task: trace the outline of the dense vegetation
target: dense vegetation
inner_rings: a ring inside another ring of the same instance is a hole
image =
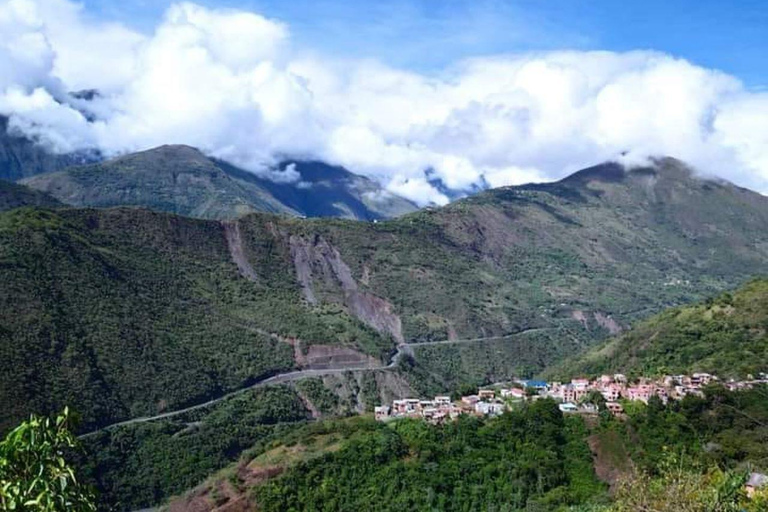
[[[134,210],[71,210],[51,211],[20,209],[0,214],[0,265],[4,282],[0,292],[0,429],[6,428],[32,412],[51,412],[70,404],[82,414],[83,428],[196,403],[295,366],[293,348],[269,335],[273,333],[302,339],[305,347],[312,343],[346,344],[384,359],[392,349],[392,342],[331,304],[308,307],[302,303],[288,255],[263,236],[266,226],[245,232],[259,276],[257,283],[242,278],[232,260],[221,224]]]
[[[648,375],[699,371],[710,372],[723,377],[742,377],[768,371],[768,279],[755,279],[732,293],[728,292],[696,305],[671,309],[640,323],[624,336],[614,339],[553,371],[562,375],[594,374],[618,371],[638,375]]]
[[[94,210],[15,210],[0,214],[0,266],[5,284],[0,291],[0,430],[32,412],[50,412],[72,403],[83,414],[84,428],[197,403],[297,365],[290,338],[299,338],[305,351],[310,344],[345,345],[387,361],[394,348],[392,337],[415,341],[502,336],[526,330],[528,334],[480,343],[416,347],[412,365],[400,372],[420,390],[440,392],[517,373],[533,374],[639,317],[666,306],[687,302],[746,279],[751,272],[768,272],[767,199],[731,185],[697,180],[679,162],[664,160],[656,168],[627,172],[610,165],[585,171],[559,183],[498,189],[437,209],[424,210],[389,222],[369,223],[338,220],[305,220],[253,214],[235,224],[197,220],[134,209]],[[233,254],[257,276],[248,280],[233,262]],[[365,382],[360,382],[366,408]]]
[[[24,186],[0,180],[0,212],[20,207],[29,206],[55,207],[62,205],[56,199],[44,193],[29,188]]]
[[[546,510],[604,500],[604,488],[596,479],[591,467],[591,455],[584,441],[586,429],[580,418],[564,418],[552,401],[541,401],[497,419],[483,420],[468,416],[437,428],[421,421],[404,420],[385,425],[359,421],[338,449],[297,464],[281,477],[253,490],[260,510],[518,510],[538,506]]]
[[[703,398],[691,396],[680,402],[626,403],[627,417],[618,420],[603,410],[596,419],[562,415],[551,400],[532,402],[499,418],[485,420],[467,416],[439,427],[417,420],[400,420],[382,425],[363,417],[315,423],[292,431],[268,444],[262,443],[245,454],[238,464],[210,478],[194,492],[174,503],[205,511],[236,502],[264,510],[563,510],[599,512],[655,511],[727,512],[763,510],[768,493],[748,501],[743,486],[749,471],[768,468],[768,388],[733,392],[711,386]],[[597,467],[599,476],[611,485],[611,495],[594,473]]]
[[[110,429],[84,438],[85,456],[80,462],[82,474],[100,491],[100,503],[116,510],[135,510],[159,504],[173,495],[200,483],[204,478],[235,460],[247,449],[262,450],[274,439],[285,435],[309,418],[308,413],[295,393],[288,387],[266,387],[225,401],[215,406],[165,420]]]
[[[96,501],[91,489],[80,482],[68,460],[72,450],[78,448],[79,444],[69,429],[69,412],[66,408],[63,413],[55,418],[43,418],[34,415],[11,431],[0,443],[0,506],[1,510],[52,512],[88,512],[96,510]]]

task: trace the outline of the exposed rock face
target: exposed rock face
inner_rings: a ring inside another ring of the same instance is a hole
[[[327,345],[311,345],[307,353],[303,354],[300,350],[296,350],[297,356],[297,363],[301,368],[314,369],[353,368],[357,369],[364,368],[377,368],[381,366],[381,362],[374,358],[357,351],[350,348]]]
[[[389,334],[399,343],[403,342],[401,319],[395,314],[393,305],[387,301],[368,292],[360,290],[349,267],[342,259],[337,249],[330,244],[321,236],[315,236],[312,241],[292,234],[289,239],[290,250],[297,276],[305,298],[311,304],[317,304],[318,300],[315,286],[316,282],[326,290],[340,290],[342,302],[356,318],[380,332]]]
[[[583,310],[575,310],[571,312],[571,317],[575,320],[581,323],[585,329],[588,329],[588,320]]]
[[[615,335],[620,334],[623,330],[622,326],[617,323],[612,317],[604,314],[600,312],[595,312],[593,316],[598,325],[609,331],[611,335]]]
[[[259,278],[246,257],[243,245],[241,232],[237,221],[226,221],[222,223],[229,250],[233,260],[243,276],[250,280],[255,281]]]
[[[571,318],[581,323],[584,328],[589,329],[591,325],[590,316],[598,326],[608,331],[612,335],[620,334],[624,330],[622,326],[611,317],[611,316],[599,311],[594,312],[589,316],[587,312],[580,310],[575,310],[571,312]]]

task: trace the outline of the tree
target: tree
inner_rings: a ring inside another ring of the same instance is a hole
[[[70,418],[69,411],[65,408],[62,414],[55,419],[38,417],[34,415],[10,432],[0,444],[0,509],[5,510],[57,512],[58,511],[96,511],[95,499],[89,488],[78,481],[72,468],[65,458],[66,454],[79,446],[76,438],[68,429]]]

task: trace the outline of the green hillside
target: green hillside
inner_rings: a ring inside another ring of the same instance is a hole
[[[374,223],[326,219],[306,220],[252,213],[236,223],[198,220],[134,209],[94,210],[17,210],[0,214],[0,262],[4,285],[0,293],[1,396],[3,426],[31,411],[50,412],[68,402],[83,413],[87,424],[100,424],[199,402],[301,363],[310,345],[346,346],[385,360],[394,352],[394,342],[459,341],[408,348],[399,371],[418,392],[446,391],[461,385],[533,374],[666,307],[694,302],[768,271],[768,198],[726,183],[698,180],[680,163],[667,158],[654,167],[626,172],[615,164],[588,169],[558,183],[496,189],[441,208],[416,212],[391,221]]]
[[[640,323],[625,335],[611,340],[558,369],[558,373],[573,375],[622,371],[631,374],[683,373],[695,371],[708,372],[723,376],[741,377],[768,371],[768,279],[755,279],[733,293],[725,293],[696,305],[671,309]]]
[[[61,203],[49,195],[39,191],[33,190],[27,187],[9,182],[0,180],[0,211],[4,211],[16,208],[27,206],[54,207],[63,205]]]
[[[206,156],[193,147],[174,145],[131,154],[106,161],[35,176],[23,181],[26,185],[50,194],[66,204],[81,207],[137,206],[194,217],[213,219],[230,219],[254,212],[280,213],[295,216],[320,217],[337,217],[368,220],[392,217],[416,210],[415,205],[404,199],[388,193],[373,181],[340,168],[319,163],[301,162],[282,165],[284,175],[291,171],[300,175],[300,182],[275,182]]]
[[[0,215],[0,267],[4,284],[0,293],[0,405],[0,427],[6,427],[33,411],[50,412],[69,404],[83,415],[84,428],[197,403],[297,365],[293,347],[271,335],[301,338],[305,348],[312,343],[346,345],[385,359],[393,342],[332,306],[306,307],[301,303],[290,265],[269,240],[258,238],[266,231],[265,218],[251,218],[247,233],[250,246],[261,251],[252,260],[260,272],[258,281],[244,278],[232,258],[232,231],[239,227],[131,209],[54,211],[19,209]]]

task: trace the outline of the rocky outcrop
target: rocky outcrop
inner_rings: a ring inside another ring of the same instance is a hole
[[[290,235],[289,240],[290,251],[293,261],[297,278],[306,301],[311,304],[318,304],[317,284],[324,290],[329,291],[329,299],[337,292],[342,303],[347,307],[351,314],[366,324],[380,332],[389,334],[399,343],[403,342],[401,319],[395,314],[393,305],[384,299],[366,291],[361,290],[355,280],[349,267],[343,260],[339,252],[321,236],[315,236],[311,241],[296,235]]]
[[[222,224],[230,253],[233,261],[234,261],[243,277],[253,281],[257,280],[258,276],[246,257],[243,245],[241,232],[237,221],[224,221]]]
[[[593,316],[598,325],[603,328],[609,331],[610,335],[616,335],[620,334],[624,330],[621,325],[616,322],[612,317],[601,312],[595,312]]]
[[[379,368],[382,363],[377,359],[350,348],[327,345],[311,345],[306,354],[297,351],[297,363],[301,368],[308,369],[318,369],[351,368],[349,369]]]
[[[599,311],[594,312],[589,316],[587,312],[580,310],[575,310],[571,312],[571,318],[576,321],[582,324],[585,329],[589,329],[593,325],[591,319],[601,328],[607,330],[612,335],[616,335],[622,333],[624,328],[609,315]]]

